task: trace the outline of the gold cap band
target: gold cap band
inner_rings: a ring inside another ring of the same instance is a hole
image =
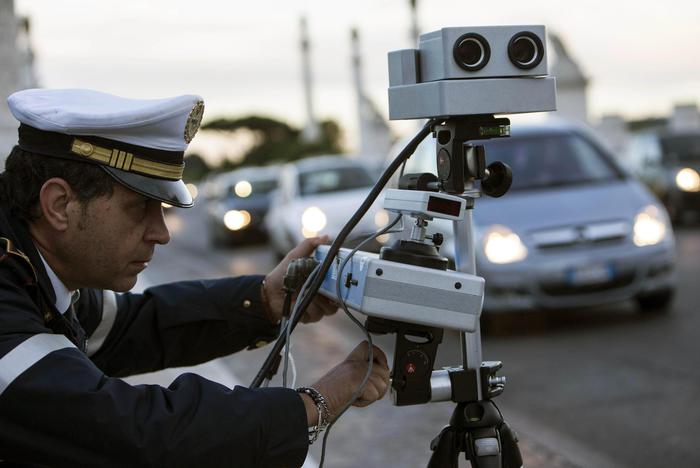
[[[117,169],[171,180],[180,180],[183,174],[184,164],[176,165],[152,161],[121,150],[102,147],[76,138],[72,141],[71,152],[80,156],[88,158]]]

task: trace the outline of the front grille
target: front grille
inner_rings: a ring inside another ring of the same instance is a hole
[[[589,246],[606,246],[618,244],[625,239],[625,236],[615,238],[586,241],[577,240],[567,243],[551,244],[537,245],[538,249],[546,252],[555,251],[562,249],[578,249],[585,248]]]
[[[580,248],[592,245],[596,246],[603,245],[609,245],[623,242],[629,234],[631,228],[627,222],[621,221],[610,221],[584,224],[573,226],[566,226],[533,232],[529,235],[531,243],[538,249],[544,251],[549,251],[563,249]]]
[[[634,271],[620,273],[611,281],[603,283],[583,285],[576,285],[564,283],[554,283],[542,284],[540,287],[543,293],[552,296],[562,296],[588,294],[616,289],[625,287],[631,284],[635,280],[635,275]]]

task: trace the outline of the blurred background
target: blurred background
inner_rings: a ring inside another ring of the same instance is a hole
[[[478,272],[487,279],[487,295],[482,319],[484,359],[502,360],[509,385],[496,401],[519,434],[527,466],[578,467],[700,466],[695,431],[700,423],[700,358],[697,278],[700,273],[700,64],[700,3],[692,1],[643,4],[627,0],[521,1],[482,2],[409,0],[326,2],[318,0],[261,2],[167,1],[0,0],[0,154],[6,155],[15,142],[17,125],[3,101],[11,92],[30,87],[89,88],[133,98],[158,98],[182,94],[200,94],[206,103],[203,126],[187,152],[185,177],[198,201],[192,210],[164,207],[173,238],[141,276],[137,289],[174,280],[268,272],[286,251],[306,236],[337,233],[384,168],[418,127],[415,121],[388,121],[386,54],[392,50],[416,47],[418,34],[449,26],[543,24],[547,27],[549,72],[557,78],[558,112],[512,116],[513,137],[487,143],[487,157],[507,162],[514,169],[514,186],[504,198],[479,200],[475,213]],[[350,411],[331,432],[326,466],[426,466],[430,441],[449,420],[451,403],[396,408],[387,399],[368,409]],[[363,336],[341,313],[314,326],[300,326],[295,334],[294,351],[299,383],[309,384],[348,353]],[[195,370],[228,385],[249,383],[267,352],[258,349],[215,361]],[[391,219],[378,200],[354,232],[359,237],[385,226]],[[433,142],[427,141],[410,161],[407,172],[435,171]],[[439,358],[444,365],[460,363],[454,336],[441,346]],[[444,234],[443,254],[450,257],[454,242],[448,225],[435,221],[429,231]],[[132,380],[167,384],[180,369]],[[374,252],[402,234],[381,237],[367,247]],[[306,466],[317,466],[319,444],[313,446]],[[386,336],[377,341],[391,356],[394,341]]]

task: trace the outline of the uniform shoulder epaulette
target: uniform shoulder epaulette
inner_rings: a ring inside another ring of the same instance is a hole
[[[38,282],[38,276],[35,268],[28,256],[14,246],[11,240],[5,237],[0,237],[0,264],[10,263],[14,266],[19,267],[20,271],[19,272],[25,286],[36,285]]]
[[[32,297],[35,303],[38,307],[41,315],[45,323],[49,323],[53,318],[54,314],[41,298],[41,293],[38,286],[38,275],[36,269],[27,255],[16,247],[11,240],[5,237],[0,237],[0,267],[8,267],[15,279],[23,286]]]

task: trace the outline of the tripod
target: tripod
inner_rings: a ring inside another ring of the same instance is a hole
[[[501,362],[482,362],[480,327],[477,320],[475,331],[460,334],[462,367],[431,372],[438,344],[442,339],[442,330],[374,319],[370,318],[367,323],[369,331],[381,333],[394,332],[397,336],[392,384],[396,405],[403,405],[450,400],[457,403],[449,423],[431,443],[432,454],[428,468],[457,468],[459,454],[463,452],[474,468],[518,468],[523,466],[516,436],[505,422],[500,411],[491,399],[503,391],[506,379],[495,375],[502,366]],[[486,115],[451,118],[431,128],[437,142],[436,154],[438,174],[405,174],[398,185],[403,189],[438,191],[458,196],[466,201],[465,219],[453,221],[455,270],[473,275],[477,273],[472,218],[472,210],[481,194],[498,197],[506,193],[512,183],[512,173],[506,164],[495,162],[486,167],[484,146],[468,144],[472,140],[503,137],[509,136],[510,121]],[[442,235],[425,236],[426,219],[416,215],[417,220],[409,240],[403,240],[382,250],[380,256],[384,259],[439,269],[447,268],[447,260],[437,254],[437,249],[424,241],[430,238],[437,247],[442,240]],[[421,344],[406,338],[412,335],[425,337]]]
[[[494,375],[502,367],[500,362],[482,362],[480,327],[478,323],[473,333],[461,333],[460,342],[464,369],[472,375],[470,391],[456,392],[453,384],[452,398],[457,404],[449,423],[431,443],[432,454],[428,468],[457,467],[458,454],[463,452],[474,468],[518,468],[522,466],[522,460],[517,443],[517,438],[505,422],[500,411],[491,399],[502,392],[505,384],[505,378]],[[467,273],[476,274],[476,265],[472,210],[480,193],[475,187],[475,180],[481,180],[481,192],[494,197],[503,196],[511,186],[512,174],[507,166],[498,162],[486,167],[485,162],[485,149],[481,146],[472,146],[467,143],[471,138],[498,137],[509,136],[509,120],[486,116],[480,117],[450,119],[434,128],[437,140],[437,162],[441,188],[449,193],[460,192],[468,200],[464,221],[453,221],[455,269]]]
[[[451,400],[458,402],[448,424],[431,442],[432,455],[427,468],[457,468],[459,454],[463,452],[473,468],[519,468],[523,465],[515,434],[506,423],[499,409],[491,399],[504,391],[505,377],[496,377],[495,374],[502,366],[500,362],[482,362],[480,327],[477,323],[477,328],[473,333],[460,333],[460,341],[463,363],[462,370],[457,370],[450,376],[451,388]],[[474,245],[471,210],[467,209],[465,220],[452,222],[455,242],[455,269],[463,272],[475,274],[475,264]],[[457,385],[459,373],[466,371],[471,378],[463,379],[461,386]],[[465,386],[464,380],[469,381]]]

